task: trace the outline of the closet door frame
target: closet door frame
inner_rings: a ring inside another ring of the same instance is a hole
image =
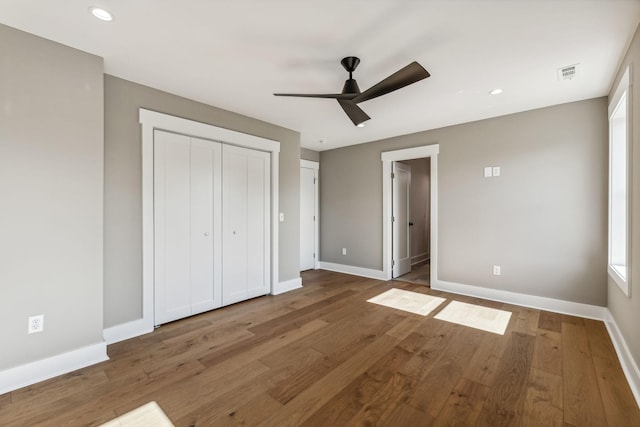
[[[274,295],[278,280],[278,234],[279,156],[280,146],[279,142],[170,115],[139,108],[139,121],[142,127],[142,231],[143,251],[142,284],[143,316],[137,325],[140,332],[153,330],[154,324],[154,168],[154,131],[159,130],[177,133],[196,138],[206,139],[231,145],[268,152],[271,159],[270,171],[271,179],[271,235],[270,258],[271,265],[270,288],[270,293]]]

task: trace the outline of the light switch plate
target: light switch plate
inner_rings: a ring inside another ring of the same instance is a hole
[[[492,167],[484,167],[484,177],[492,177]]]
[[[279,220],[280,222],[284,222],[284,213],[279,213]]]
[[[492,169],[492,173],[494,177],[496,177],[500,176],[501,172],[500,167],[493,167]]]

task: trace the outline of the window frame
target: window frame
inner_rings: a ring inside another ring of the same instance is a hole
[[[631,283],[631,247],[630,243],[631,229],[631,184],[631,113],[632,115],[630,65],[623,74],[610,101],[608,109],[608,134],[609,156],[608,183],[608,243],[607,266],[608,275],[618,286],[625,295],[630,297]],[[626,110],[624,152],[625,174],[623,182],[625,183],[625,233],[624,237],[625,253],[624,276],[612,262],[613,235],[612,231],[614,219],[612,214],[613,200],[613,175],[615,168],[613,158],[614,140],[613,142],[614,128],[611,121],[624,99]]]

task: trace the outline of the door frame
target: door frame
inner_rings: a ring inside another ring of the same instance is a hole
[[[271,267],[270,287],[272,295],[278,283],[278,267],[279,251],[278,239],[279,161],[280,143],[275,141],[191,120],[140,108],[139,113],[139,120],[142,130],[142,280],[142,319],[140,319],[142,329],[152,330],[154,326],[154,160],[154,130],[160,130],[184,135],[267,152],[271,153],[271,245],[270,249]]]
[[[314,187],[314,214],[315,218],[314,227],[314,250],[315,254],[314,263],[314,269],[319,269],[319,224],[320,220],[319,213],[319,162],[300,159],[300,168],[306,168],[314,170],[314,176],[315,180]]]
[[[430,175],[430,260],[430,277],[431,283],[437,283],[438,235],[438,163],[439,143],[424,146],[385,152],[381,152],[382,168],[383,190],[382,198],[383,204],[382,224],[383,228],[383,276],[388,280],[392,280],[392,227],[391,223],[392,209],[392,162],[422,158],[429,158],[431,170]]]

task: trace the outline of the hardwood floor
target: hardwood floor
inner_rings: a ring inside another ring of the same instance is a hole
[[[396,280],[401,281],[413,283],[430,286],[430,262],[431,261],[427,260],[411,266],[411,271],[397,278]]]
[[[602,322],[438,292],[419,285],[399,281],[385,282],[319,270],[303,273],[304,288],[276,297],[263,297],[165,325],[150,334],[109,346],[109,361],[0,396],[0,426],[79,426],[100,424],[151,401],[156,401],[176,426],[345,426],[349,425],[404,426],[640,426],[640,413],[622,372],[610,340]],[[434,319],[433,315],[447,303],[426,317],[366,302],[370,298],[393,287],[513,312],[504,336]]]

